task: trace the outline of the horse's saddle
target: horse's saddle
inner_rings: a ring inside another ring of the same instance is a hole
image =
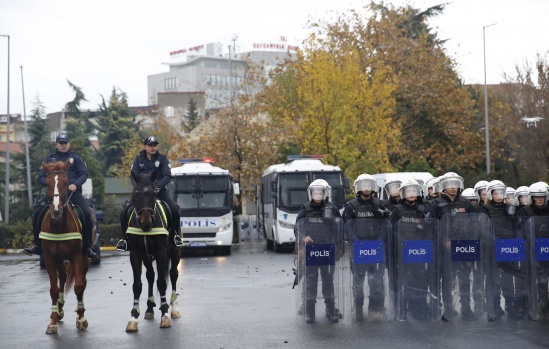
[[[164,226],[169,230],[173,229],[171,222],[172,222],[172,216],[168,204],[164,201],[156,199],[156,204],[161,207],[155,207],[155,214],[156,218],[161,220]],[[134,205],[129,201],[125,201],[124,216],[125,221],[129,221],[135,212]]]

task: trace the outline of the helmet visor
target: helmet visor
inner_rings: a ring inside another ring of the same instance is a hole
[[[415,197],[420,196],[420,187],[416,185],[411,185],[409,186],[403,187],[401,190],[401,196],[402,198],[413,197],[411,196]]]
[[[321,201],[325,199],[325,190],[323,189],[312,189],[311,192],[311,196],[312,200],[319,201]]]
[[[457,179],[450,179],[442,181],[441,186],[442,186],[442,190],[447,190],[445,189],[452,188],[461,189],[463,188],[463,184],[461,180]]]
[[[364,179],[357,182],[356,183],[356,188],[355,188],[357,192],[360,191],[377,191],[377,185],[373,180],[369,179]]]
[[[396,182],[394,182],[386,185],[385,188],[386,191],[389,196],[396,196],[400,193],[399,192],[400,183]]]

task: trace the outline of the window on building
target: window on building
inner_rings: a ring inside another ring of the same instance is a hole
[[[171,90],[173,90],[177,89],[177,77],[172,77],[168,78],[165,78],[165,89],[166,91]]]
[[[175,116],[174,107],[170,106],[166,106],[168,107],[165,107],[164,113],[166,117],[173,117]]]

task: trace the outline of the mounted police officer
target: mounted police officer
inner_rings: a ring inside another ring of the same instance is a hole
[[[91,258],[97,258],[97,255],[91,247],[92,229],[92,220],[89,206],[82,194],[82,186],[88,178],[88,169],[86,164],[82,158],[76,153],[70,151],[70,140],[68,135],[64,133],[60,133],[56,138],[56,151],[45,158],[44,162],[48,163],[63,162],[70,161],[70,165],[67,171],[68,183],[68,188],[70,192],[70,202],[79,208],[83,216],[83,225],[82,229],[83,239],[83,254]],[[42,253],[39,237],[41,227],[41,223],[47,211],[48,196],[40,200],[35,209],[33,215],[33,220],[34,246],[26,248],[22,251],[28,255],[36,254],[39,255]],[[46,178],[47,174],[45,170],[41,169],[39,178],[42,185],[46,187]]]
[[[367,273],[370,296],[369,298],[368,309],[370,318],[380,320],[384,318],[384,304],[385,292],[384,288],[385,262],[367,265],[353,263],[353,257],[351,254],[351,261],[353,276],[353,286],[355,303],[356,321],[364,321],[363,307],[364,303],[364,282]],[[373,176],[366,174],[360,174],[354,182],[354,190],[356,197],[347,203],[343,214],[343,218],[345,222],[358,219],[379,219],[388,218],[390,213],[379,199],[373,196],[373,193],[377,192],[378,186]],[[379,236],[385,233],[382,228],[371,221],[372,224],[356,225],[346,225],[353,227],[353,235],[349,240],[371,239],[383,241],[387,242],[387,236]],[[369,235],[367,230],[372,230]]]
[[[315,308],[318,284],[318,274],[320,273],[322,281],[322,292],[326,308],[326,315],[329,321],[334,323],[339,321],[339,312],[335,306],[334,273],[334,266],[329,265],[313,266],[306,266],[305,259],[302,249],[308,244],[314,244],[315,240],[310,234],[315,232],[307,230],[302,232],[296,231],[296,239],[300,240],[296,245],[298,257],[298,273],[300,277],[305,277],[306,286],[302,295],[305,299],[305,319],[307,323],[314,323],[315,319]],[[299,211],[296,218],[296,228],[297,230],[300,220],[312,218],[336,218],[341,217],[339,210],[331,201],[331,187],[325,180],[317,179],[310,184],[307,190],[309,201],[302,206]],[[309,268],[305,276],[304,272],[305,268]]]
[[[180,216],[179,209],[170,196],[166,188],[171,179],[171,173],[169,161],[166,156],[161,154],[158,150],[159,140],[154,136],[148,136],[143,142],[143,150],[135,157],[131,170],[137,174],[149,174],[154,171],[158,171],[157,179],[155,183],[157,191],[157,199],[163,201],[168,205],[171,215],[170,244],[171,247],[180,248],[183,244],[181,237]],[[128,210],[131,206],[127,205],[123,210],[121,214],[121,221],[123,237],[117,244],[116,249],[123,252],[127,249],[126,236],[125,234],[128,226],[127,217]]]

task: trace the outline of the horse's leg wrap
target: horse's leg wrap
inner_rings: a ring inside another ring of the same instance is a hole
[[[170,302],[171,305],[174,301],[178,300],[177,299],[177,293],[174,291],[172,291]]]
[[[81,300],[79,303],[78,301],[77,307],[75,311],[75,312],[79,312],[77,311],[81,309],[85,310],[84,304]]]
[[[163,316],[168,310],[169,308],[169,305],[166,303],[162,303],[161,307],[160,305],[160,309],[162,313]]]
[[[139,309],[134,309],[136,308],[132,309],[131,314],[132,317],[136,319],[138,318],[140,314]]]
[[[64,296],[64,292],[60,292],[59,295],[58,299],[58,303],[63,304],[65,303]]]
[[[59,316],[59,309],[57,303],[56,305],[52,305],[51,309],[52,311],[52,313],[57,313]]]
[[[148,298],[147,303],[147,307],[153,308],[151,307],[156,307],[155,299],[154,296],[152,296]]]

